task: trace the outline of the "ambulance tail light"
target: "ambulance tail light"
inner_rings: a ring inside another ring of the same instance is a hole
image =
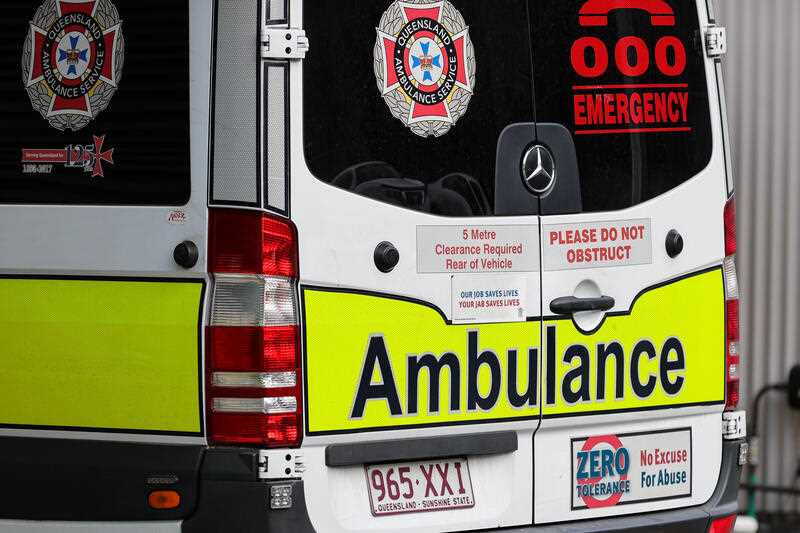
[[[725,256],[731,256],[735,255],[737,250],[736,225],[736,215],[735,202],[732,197],[726,204],[724,211],[725,248]]]
[[[722,518],[714,519],[711,524],[708,533],[733,533],[736,522],[736,515],[735,515]]]
[[[298,446],[302,440],[301,424],[302,406],[297,294],[298,267],[296,230],[290,221],[256,211],[213,209],[210,218],[209,264],[214,280],[209,326],[207,330],[207,420],[209,440],[212,444],[248,445],[268,447]]]
[[[739,402],[740,366],[739,301],[739,294],[738,279],[735,262],[736,244],[736,232],[735,205],[732,197],[726,205],[724,211],[724,231],[726,256],[723,265],[726,303],[725,307],[726,313],[726,409],[730,410],[737,409]]]

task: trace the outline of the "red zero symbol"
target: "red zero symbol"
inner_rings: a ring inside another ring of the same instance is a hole
[[[571,51],[571,60],[573,68],[578,75],[585,78],[596,78],[605,74],[609,64],[608,50],[606,44],[597,37],[580,37],[573,45]],[[615,60],[618,71],[625,76],[632,77],[639,77],[646,73],[650,66],[650,52],[645,42],[640,37],[628,36],[619,40],[615,47]],[[682,41],[674,35],[660,38],[656,45],[655,52],[656,65],[659,71],[666,76],[675,77],[684,73],[687,63],[686,49]],[[587,53],[590,49],[593,58],[591,62],[587,60]]]
[[[638,77],[644,74],[648,70],[650,60],[649,51],[646,44],[641,38],[630,36],[619,40],[615,48],[615,58],[618,69],[623,75],[631,77]],[[629,51],[633,50],[633,57],[635,58],[633,64],[630,63],[631,56]]]
[[[608,51],[606,45],[599,38],[593,37],[582,37],[573,44],[571,51],[571,59],[573,67],[577,74],[583,77],[589,78],[593,78],[601,76],[605,73],[608,67]],[[593,66],[589,66],[586,60],[587,50],[593,51]]]
[[[687,60],[685,48],[682,42],[677,37],[671,36],[661,38],[657,43],[655,52],[658,69],[665,75],[674,77],[683,74],[686,68]],[[674,55],[673,63],[670,63],[668,52],[671,50]]]
[[[624,446],[617,436],[613,435],[606,435],[592,437],[586,440],[581,450],[588,452],[592,450],[599,445],[604,443],[610,445],[614,450],[618,450]],[[588,508],[593,508],[608,507],[616,505],[621,500],[623,493],[617,492],[605,500],[601,500],[590,496],[580,496]],[[601,476],[593,478],[578,480],[578,485],[594,484],[602,480]],[[619,481],[624,481],[628,479],[627,473],[620,476]]]

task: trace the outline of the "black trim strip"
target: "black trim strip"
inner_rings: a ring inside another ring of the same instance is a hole
[[[285,92],[284,99],[285,127],[285,138],[284,143],[286,175],[285,176],[285,215],[290,218],[291,212],[291,181],[292,174],[291,165],[291,150],[292,146],[291,125],[291,63],[287,61],[285,69]],[[287,16],[288,18],[288,4],[287,6]]]
[[[200,277],[192,278],[152,277],[120,276],[104,276],[52,274],[0,274],[0,279],[23,280],[82,281],[89,281],[142,282],[165,283],[201,283],[205,286],[206,280]]]
[[[284,7],[284,11],[285,17],[279,19],[271,18],[271,0],[260,0],[264,3],[263,25],[273,25],[288,24],[290,19],[289,2],[286,0],[283,1]]]
[[[212,19],[212,34],[210,70],[209,105],[209,139],[208,162],[208,204],[214,204],[214,177],[216,129],[215,125],[216,121],[216,94],[217,60],[218,38],[219,0],[214,0]]]
[[[512,453],[518,450],[518,437],[515,431],[410,439],[404,439],[348,444],[336,444],[327,446],[325,452],[325,462],[327,467],[341,467],[368,464],[410,461],[421,459],[436,459],[448,457],[494,455]]]
[[[218,0],[213,0],[212,8],[211,31],[211,45],[209,65],[209,111],[208,134],[207,172],[207,195],[206,203],[209,204],[213,203],[213,189],[214,161],[215,131],[214,125],[215,121],[216,78],[217,44],[217,23],[219,6],[218,5]]]
[[[213,200],[209,205],[209,207],[214,207],[227,208],[238,207],[249,208],[254,210],[258,210],[263,209],[258,204],[254,203],[250,203],[237,201],[219,200]]]
[[[186,437],[203,437],[202,431],[197,433],[154,430],[124,429],[116,428],[101,428],[74,426],[55,426],[33,425],[5,424],[0,424],[0,429],[22,430],[43,431],[52,431],[75,432],[118,434],[165,436]],[[0,438],[7,438],[3,434]],[[29,436],[34,438],[34,435]]]
[[[263,95],[262,90],[264,82],[264,69],[259,58],[256,62],[256,91],[261,94],[257,94],[256,103],[256,188],[257,203],[260,208],[264,208],[264,147],[262,144],[263,140],[263,112],[262,105]],[[257,2],[257,21],[263,20],[265,6],[263,1]],[[259,35],[259,40],[257,44],[257,50],[260,50],[260,44],[261,27],[259,23],[256,28],[256,35]],[[258,142],[260,136],[262,142]]]
[[[320,436],[365,433],[381,431],[399,431],[411,429],[416,429],[473,425],[523,422],[530,420],[544,419],[573,418],[639,412],[661,411],[697,407],[703,407],[719,405],[724,405],[724,400],[700,402],[681,404],[674,404],[659,406],[652,406],[636,408],[617,409],[565,414],[539,415],[538,405],[533,415],[508,418],[501,418],[478,420],[469,420],[434,423],[428,423],[374,427],[349,430],[316,431],[312,432],[308,430],[308,419],[306,419],[306,431],[308,436]]]

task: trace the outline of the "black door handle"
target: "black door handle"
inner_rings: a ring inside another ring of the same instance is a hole
[[[615,304],[614,297],[604,296],[593,298],[579,298],[570,296],[558,298],[554,300],[550,303],[550,310],[554,313],[560,315],[566,315],[578,312],[593,311],[606,311],[612,309]]]

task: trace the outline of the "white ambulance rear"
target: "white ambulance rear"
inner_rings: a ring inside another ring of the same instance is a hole
[[[736,512],[739,468],[745,453],[743,412],[738,411],[738,298],[733,188],[720,61],[726,38],[705,0],[399,0],[395,1],[209,0],[174,2],[108,0],[45,0],[38,6],[14,1],[0,24],[4,34],[28,36],[0,45],[0,111],[12,124],[0,136],[0,350],[0,531],[205,531],[258,532],[655,531],[730,532]]]

